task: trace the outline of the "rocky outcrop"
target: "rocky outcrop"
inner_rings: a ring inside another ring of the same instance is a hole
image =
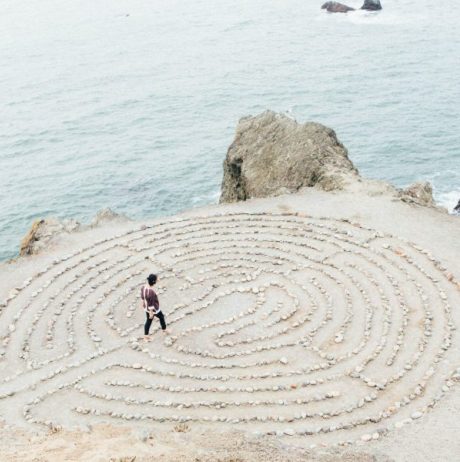
[[[21,242],[20,247],[20,256],[33,255],[39,253],[50,245],[52,240],[58,236],[65,233],[71,233],[89,228],[74,219],[60,220],[53,217],[36,220],[32,225],[28,232]],[[111,209],[107,208],[98,212],[89,227],[94,228],[110,222],[116,222],[118,223],[129,220],[126,216],[113,212]]]
[[[430,182],[418,182],[404,189],[399,189],[386,182],[362,178],[348,157],[347,149],[341,144],[333,130],[320,124],[311,122],[302,124],[284,115],[269,110],[257,116],[242,118],[238,124],[235,137],[228,150],[224,164],[220,203],[226,203],[242,201],[252,198],[261,198],[293,193],[304,187],[314,187],[327,191],[344,190],[352,194],[365,192],[370,197],[385,195],[410,204],[435,208],[443,213],[447,211],[435,203]],[[456,210],[460,214],[460,200]]]
[[[362,10],[375,11],[381,10],[382,8],[380,1],[381,0],[365,0],[363,5],[361,8]]]
[[[355,11],[355,9],[346,5],[340,3],[335,1],[329,1],[325,3],[324,3],[321,8],[325,9],[329,12],[334,13],[345,13],[349,11]]]
[[[428,182],[417,182],[400,191],[400,199],[406,202],[414,203],[419,205],[433,207],[437,207],[433,197],[433,192],[431,184]]]
[[[56,218],[48,217],[50,218],[36,220],[33,224],[31,228],[21,242],[20,247],[20,256],[31,255],[39,253],[43,249],[44,249],[55,236],[64,232],[73,232],[79,229],[81,225],[77,220],[68,220],[60,221]]]
[[[341,189],[350,181],[358,177],[358,172],[349,159],[347,151],[338,140],[334,131],[320,124],[312,122],[301,124],[287,116],[267,111],[257,116],[242,118],[238,125],[235,138],[228,150],[225,161],[220,203],[233,202],[259,197],[266,197],[298,191],[301,187],[311,187],[315,186],[328,191]]]

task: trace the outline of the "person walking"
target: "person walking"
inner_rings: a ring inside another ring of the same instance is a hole
[[[158,297],[153,288],[153,286],[157,283],[158,279],[157,275],[151,273],[147,278],[147,284],[141,288],[141,298],[142,306],[146,314],[146,321],[144,327],[144,339],[148,340],[151,338],[149,334],[150,328],[154,317],[158,318],[160,322],[161,328],[163,332],[167,333],[166,329],[166,325],[165,318],[160,308],[159,303]]]

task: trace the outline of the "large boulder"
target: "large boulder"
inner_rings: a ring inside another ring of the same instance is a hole
[[[345,13],[349,11],[354,11],[355,9],[346,5],[340,3],[335,1],[329,1],[325,3],[324,3],[321,8],[325,9],[329,12],[334,13]]]
[[[362,10],[377,11],[382,9],[382,7],[380,1],[381,0],[365,0],[363,5],[361,8]]]
[[[334,131],[320,124],[311,122],[302,124],[286,116],[267,110],[259,116],[242,118],[238,125],[235,138],[228,150],[225,161],[220,203],[235,202],[258,197],[266,197],[295,192],[301,188],[315,186],[328,191],[343,188],[348,182],[358,178],[358,172],[348,157],[347,150],[338,140]]]

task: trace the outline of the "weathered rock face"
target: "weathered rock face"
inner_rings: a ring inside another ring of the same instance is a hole
[[[381,0],[365,0],[363,5],[361,8],[362,10],[377,11],[382,9],[382,7],[380,1]]]
[[[433,192],[431,184],[428,182],[417,182],[402,190],[401,189],[400,194],[401,200],[411,203],[415,203],[424,206],[437,207],[433,198]]]
[[[345,13],[349,11],[354,11],[355,9],[346,5],[340,3],[335,1],[329,1],[325,3],[324,3],[321,8],[325,9],[329,12],[334,13]]]
[[[347,151],[337,138],[333,130],[317,123],[300,124],[284,115],[268,111],[257,116],[242,118],[238,125],[235,138],[228,150],[224,165],[224,172],[220,202],[235,202],[258,197],[266,197],[298,191],[300,188],[316,186],[327,191],[343,188],[348,181],[358,178],[358,172],[349,159]]]

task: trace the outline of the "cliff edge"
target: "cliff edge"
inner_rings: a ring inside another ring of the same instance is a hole
[[[430,207],[443,212],[447,210],[435,204],[431,185],[427,182],[417,182],[404,189],[399,189],[386,182],[363,178],[348,156],[348,151],[331,128],[315,122],[300,123],[284,115],[268,110],[256,116],[249,116],[241,119],[237,127],[235,137],[228,150],[224,163],[220,203],[232,203],[255,198],[273,197],[285,194],[295,193],[304,188],[313,188],[328,192],[346,191],[350,193],[363,193],[372,197],[384,195],[395,201],[401,201],[412,206]],[[100,210],[90,225],[85,225],[75,220],[61,220],[51,217],[36,220],[22,241],[20,247],[20,256],[34,255],[52,246],[58,239],[71,234],[104,225],[116,224],[129,221],[128,217],[116,213],[109,209]]]
[[[22,256],[34,255],[49,247],[55,240],[59,236],[76,232],[89,228],[94,228],[112,222],[115,224],[125,222],[130,220],[126,216],[117,213],[108,208],[99,210],[89,225],[85,225],[74,219],[60,220],[54,217],[49,217],[41,219],[37,219],[32,225],[30,229],[21,241],[19,255]]]

